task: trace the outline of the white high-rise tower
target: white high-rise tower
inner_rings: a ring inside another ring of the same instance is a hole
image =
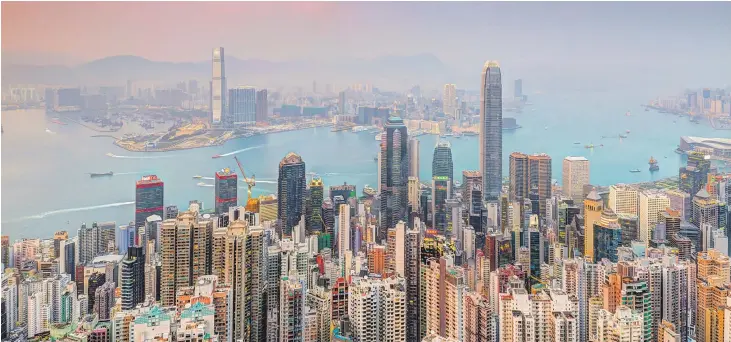
[[[224,54],[224,47],[220,47],[213,50],[212,67],[211,98],[211,124],[220,124],[226,115],[226,94],[227,90],[226,85],[225,71]]]

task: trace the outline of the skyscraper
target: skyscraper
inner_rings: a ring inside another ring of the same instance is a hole
[[[445,141],[439,141],[435,147],[433,155],[432,170],[432,177],[437,176],[441,176],[448,177],[450,185],[454,182],[453,167],[453,163],[451,146],[449,142]]]
[[[145,225],[147,217],[154,215],[163,216],[164,204],[163,206],[164,196],[164,182],[155,175],[148,175],[142,177],[142,179],[136,182],[135,220],[135,227],[140,227]]]
[[[595,223],[599,221],[601,217],[601,213],[603,212],[603,204],[601,198],[593,188],[584,201],[584,255],[592,260],[593,260],[595,251],[594,250],[594,231]]]
[[[409,177],[415,177],[419,180],[419,170],[420,172],[419,165],[420,161],[419,156],[419,148],[420,144],[419,140],[415,138],[411,138],[408,143],[409,165]]]
[[[268,121],[268,94],[267,89],[262,89],[256,92],[256,123],[263,123]]]
[[[215,172],[215,181],[214,185],[215,197],[215,211],[217,215],[220,215],[229,212],[229,208],[237,206],[237,197],[238,183],[237,174],[228,168]]]
[[[448,118],[454,118],[457,107],[456,86],[455,84],[445,84],[443,88],[443,97],[442,102],[444,115]]]
[[[480,135],[480,171],[483,177],[483,195],[485,200],[492,201],[498,201],[502,187],[502,90],[501,73],[499,65],[497,61],[487,61],[483,67],[482,76],[480,118],[481,118]]]
[[[670,201],[663,193],[647,191],[643,191],[639,193],[639,240],[644,242],[647,246],[652,238],[651,234],[658,219],[658,213],[667,209],[670,205]]]
[[[588,159],[584,157],[576,157],[568,156],[563,161],[562,180],[563,194],[577,201],[581,200],[583,196],[583,187],[589,184],[590,166]]]
[[[593,222],[593,231],[594,239],[593,243],[594,257],[595,262],[600,262],[604,257],[612,262],[617,262],[618,258],[617,249],[620,245],[622,241],[622,230],[620,224],[619,226],[617,215],[612,212],[611,209],[605,208],[602,212],[601,216],[598,222]]]
[[[632,186],[624,184],[610,185],[610,190],[608,202],[608,207],[617,214],[625,214],[638,215],[638,189]]]
[[[324,199],[324,186],[321,178],[313,178],[309,184],[310,202],[309,201],[310,208],[308,209],[310,216],[308,219],[308,234],[311,234],[315,232],[324,232],[324,222],[322,214],[322,207]]]
[[[399,220],[406,220],[408,212],[408,179],[409,171],[408,138],[407,129],[402,119],[398,117],[393,116],[388,119],[380,144],[381,150],[380,188],[381,186],[380,201],[381,222],[379,234],[379,239],[384,240],[388,228],[394,227]]]
[[[145,279],[144,266],[145,262],[143,248],[144,247],[132,246],[127,249],[127,253],[121,264],[121,284],[122,310],[131,310],[138,304],[142,303],[145,298]]]
[[[236,88],[229,89],[228,106],[228,112],[233,124],[238,125],[250,126],[255,124],[256,120],[256,109],[257,97],[256,90],[252,87],[238,87]]]
[[[347,113],[347,102],[346,95],[345,91],[341,91],[339,94],[339,103],[338,101],[339,113],[341,115],[346,115]]]
[[[516,201],[520,203],[529,198],[531,191],[535,190],[536,199],[538,202],[538,212],[540,217],[544,219],[546,212],[546,200],[551,198],[551,157],[545,154],[540,154],[528,155],[518,152],[512,152],[509,159],[510,187],[509,193],[511,201]]]
[[[227,92],[225,72],[224,47],[213,48],[212,69],[211,96],[211,123],[215,125],[221,123],[225,115],[226,96]]]
[[[447,229],[448,225],[447,218],[447,200],[451,198],[452,187],[451,186],[450,178],[446,176],[433,176],[432,181],[432,200],[431,211],[433,216],[432,219],[432,225],[437,231],[439,235],[448,235]]]
[[[283,158],[279,164],[278,189],[277,197],[278,203],[278,219],[280,223],[280,236],[291,236],[293,227],[299,224],[301,218],[304,213],[304,199],[306,187],[306,183],[305,164],[301,157],[295,153],[290,152]]]

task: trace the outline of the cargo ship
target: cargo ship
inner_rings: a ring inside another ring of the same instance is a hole
[[[97,177],[113,176],[113,172],[111,171],[110,171],[106,173],[90,173],[90,177],[94,178]]]

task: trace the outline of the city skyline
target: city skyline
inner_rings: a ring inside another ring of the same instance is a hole
[[[652,342],[710,342],[731,340],[731,142],[731,88],[712,85],[728,81],[730,46],[717,46],[731,34],[728,5],[622,3],[332,3],[191,3],[3,4],[3,51],[65,51],[96,41],[96,51],[73,51],[76,58],[126,49],[164,58],[176,52],[175,61],[161,62],[129,55],[105,58],[73,67],[18,65],[3,63],[3,150],[0,331],[2,342],[53,341],[352,342]],[[223,56],[227,52],[297,59],[276,63]],[[683,20],[700,8],[707,10],[704,22]],[[205,62],[179,62],[206,50]],[[439,55],[418,51],[439,42]],[[77,23],[46,30],[61,18]],[[374,46],[353,58],[353,47]],[[74,39],[68,46],[59,46],[57,36]],[[672,36],[672,44],[656,44]]]

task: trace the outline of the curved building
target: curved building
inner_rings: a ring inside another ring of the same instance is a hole
[[[487,61],[483,67],[482,76],[480,117],[481,121],[480,132],[480,144],[479,148],[480,158],[480,170],[483,177],[483,196],[485,200],[492,201],[496,201],[499,199],[502,186],[502,92],[501,71],[497,61]]]

